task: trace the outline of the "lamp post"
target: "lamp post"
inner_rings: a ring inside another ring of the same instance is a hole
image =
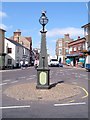
[[[45,30],[45,26],[48,22],[48,18],[46,17],[46,13],[47,12],[43,11],[41,16],[39,20],[39,21],[43,28],[42,29],[40,32],[41,32],[41,47],[39,61],[39,65],[37,69],[37,84],[36,88],[39,89],[48,89],[50,87],[49,82],[49,75],[50,69],[48,67],[47,53],[46,44],[46,32],[48,31]]]

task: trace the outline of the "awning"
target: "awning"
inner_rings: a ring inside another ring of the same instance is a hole
[[[72,57],[83,56],[85,54],[83,53],[78,53],[76,54],[67,54],[66,57]]]
[[[79,56],[79,54],[67,54],[66,57],[72,57]]]

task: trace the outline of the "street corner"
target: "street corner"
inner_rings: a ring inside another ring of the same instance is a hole
[[[72,85],[63,83],[59,83],[49,89],[36,89],[36,83],[24,83],[26,84],[15,85],[10,87],[6,89],[3,93],[4,94],[9,97],[12,98],[17,99],[15,100],[32,101],[40,101],[38,100],[43,101],[58,101],[68,98],[78,95],[81,93],[81,89],[75,85]]]

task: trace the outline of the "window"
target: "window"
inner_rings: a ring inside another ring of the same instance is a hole
[[[63,54],[62,53],[62,49],[59,49],[59,55]]]
[[[70,52],[68,51],[70,50],[66,49],[66,54]]]
[[[74,51],[76,51],[76,47],[74,47]]]
[[[8,61],[7,61],[9,65],[12,64],[12,59],[8,59]]]
[[[70,47],[69,51],[72,51],[72,47]]]
[[[7,53],[12,53],[12,48],[8,48],[7,51]]]
[[[65,45],[65,47],[68,47],[68,42],[66,42]]]
[[[62,47],[62,42],[60,42],[59,45],[59,47]]]
[[[82,49],[81,48],[81,46],[78,46],[78,50]]]

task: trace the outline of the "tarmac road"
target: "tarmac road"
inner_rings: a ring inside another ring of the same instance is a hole
[[[61,68],[55,67],[50,67],[50,82],[53,83],[61,81],[64,81],[64,83],[73,84],[79,86],[82,92],[81,93],[81,94],[76,96],[59,101],[52,101],[46,102],[41,100],[35,101],[19,101],[9,97],[3,94],[2,97],[2,105],[0,108],[2,111],[2,117],[5,118],[88,118],[88,72],[87,72],[83,69],[72,68],[66,67]],[[6,71],[2,73],[2,84],[0,84],[1,87],[2,85],[2,91],[3,91],[9,87],[23,83],[37,82],[37,71],[32,67],[24,70],[16,70]]]

